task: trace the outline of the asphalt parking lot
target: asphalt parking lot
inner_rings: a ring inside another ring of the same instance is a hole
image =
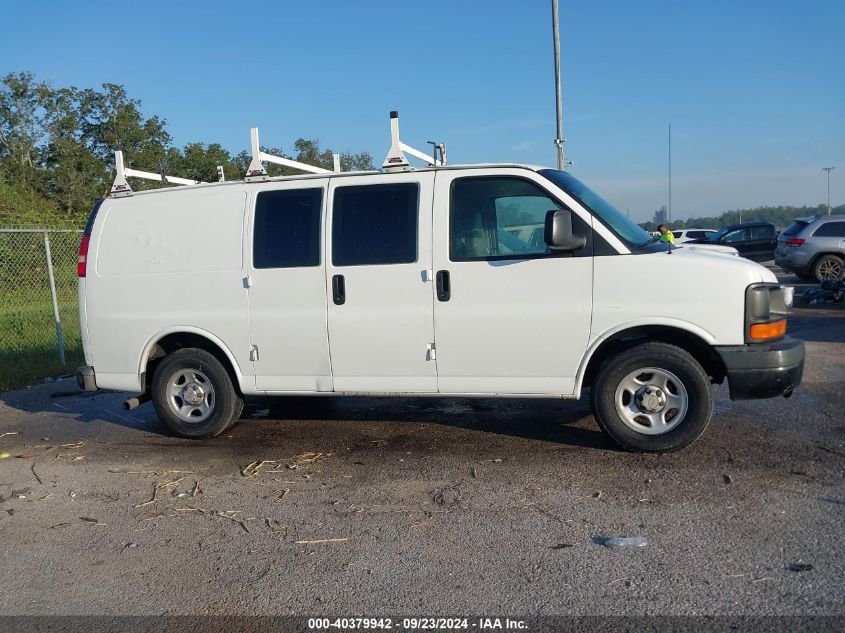
[[[294,398],[251,407],[251,416],[218,439],[194,442],[168,436],[149,403],[128,413],[119,407],[126,394],[80,394],[73,380],[64,379],[0,395],[0,606],[2,614],[218,614],[435,615],[487,613],[516,614],[842,615],[845,602],[845,413],[845,308],[818,306],[794,309],[789,329],[808,343],[804,385],[789,399],[729,402],[726,386],[719,387],[715,417],[704,437],[684,451],[669,456],[620,453],[599,432],[586,402],[531,400]],[[645,547],[610,549],[600,543],[609,536],[642,536]]]

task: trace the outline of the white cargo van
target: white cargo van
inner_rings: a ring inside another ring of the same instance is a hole
[[[471,396],[579,398],[589,388],[596,420],[621,447],[642,451],[673,451],[688,445],[703,433],[713,413],[712,384],[728,380],[732,399],[788,396],[801,381],[804,343],[786,336],[786,306],[774,274],[755,263],[726,254],[659,243],[567,172],[519,165],[436,166],[415,169],[389,156],[383,172],[326,173],[269,179],[252,169],[248,180],[131,193],[122,186],[95,206],[82,239],[79,269],[79,303],[86,364],[76,375],[82,388],[123,390],[141,394],[134,404],[151,397],[160,419],[177,434],[188,437],[214,437],[237,421],[245,396],[302,394]]]

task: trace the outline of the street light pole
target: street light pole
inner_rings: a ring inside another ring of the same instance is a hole
[[[562,112],[561,80],[560,73],[560,51],[559,34],[558,11],[558,0],[552,0],[554,53],[556,104],[557,130],[555,142],[557,150],[557,164],[559,170],[563,170],[565,165],[564,158],[564,140],[563,135]]]
[[[667,223],[671,224],[672,218],[672,168],[671,145],[671,123],[669,123],[668,130],[668,172],[669,180],[668,203],[668,212]]]
[[[830,173],[836,166],[831,166],[823,168],[822,169],[827,172],[827,197],[828,215],[831,215],[830,191]]]

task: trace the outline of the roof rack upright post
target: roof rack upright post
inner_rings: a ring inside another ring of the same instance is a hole
[[[336,172],[340,172],[342,171],[341,164],[341,158],[340,154],[333,154],[333,161],[334,171]]]
[[[131,195],[132,190],[126,179],[124,164],[123,152],[119,150],[114,152],[115,158],[115,168],[116,174],[114,182],[111,189],[110,194],[116,197]]]
[[[252,159],[245,177],[245,181],[258,180],[265,180],[269,177],[267,172],[263,165],[263,162],[269,162],[311,173],[320,174],[328,174],[333,172],[329,170],[265,153],[260,150],[258,128],[251,128],[251,133]]]
[[[256,127],[250,129],[251,142],[252,160],[245,176],[245,180],[267,180],[268,174],[261,160],[261,153],[260,149],[258,128]]]
[[[400,140],[399,134],[398,111],[390,111],[391,131],[391,146],[382,168],[384,170],[398,170],[403,171],[412,169],[405,155],[407,153],[423,161],[430,166],[440,166],[445,165],[445,144],[439,144],[431,142],[435,146],[433,156],[429,155],[406,144]],[[438,159],[438,149],[440,156]]]
[[[410,169],[410,165],[402,150],[401,143],[399,136],[399,128],[398,111],[390,111],[391,138],[391,145],[382,167],[385,170],[389,169],[404,170]]]

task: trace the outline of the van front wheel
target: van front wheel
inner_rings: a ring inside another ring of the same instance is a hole
[[[626,450],[648,452],[671,452],[679,450],[696,440],[705,430],[712,416],[714,402],[711,383],[704,369],[688,352],[676,346],[663,343],[645,343],[625,351],[607,360],[600,371],[591,389],[593,412],[602,430]]]
[[[167,427],[179,436],[191,438],[207,438],[216,436],[229,428],[237,419],[243,407],[243,401],[236,391],[225,368],[212,354],[198,348],[187,348],[176,351],[165,357],[156,369],[152,382],[151,395],[157,415]]]

